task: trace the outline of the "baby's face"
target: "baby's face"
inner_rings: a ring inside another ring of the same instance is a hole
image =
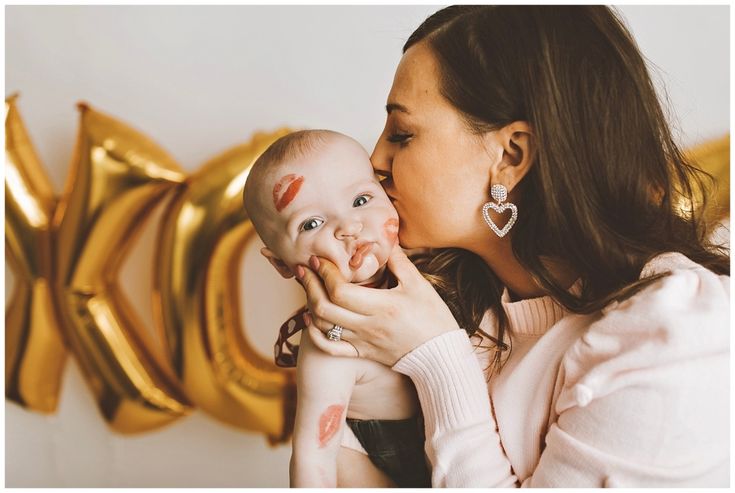
[[[335,137],[308,155],[294,160],[279,168],[270,181],[272,189],[272,223],[274,234],[269,247],[294,273],[296,265],[308,265],[309,258],[314,255],[328,259],[338,267],[347,281],[358,283],[370,280],[385,263],[397,239],[399,216],[375,176],[366,151],[356,142],[345,137]]]

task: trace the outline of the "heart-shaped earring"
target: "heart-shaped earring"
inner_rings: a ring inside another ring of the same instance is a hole
[[[507,198],[507,188],[501,184],[493,184],[491,187],[491,197],[496,200],[498,204],[491,202],[485,203],[482,209],[483,218],[494,233],[501,238],[505,236],[512,227],[516,221],[518,213],[516,205],[512,203],[504,203]],[[507,210],[511,210],[511,218],[501,230],[490,217],[487,210],[492,209],[497,213],[501,213]]]

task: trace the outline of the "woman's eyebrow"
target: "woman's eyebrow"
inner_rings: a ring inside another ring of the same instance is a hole
[[[411,114],[410,113],[406,107],[398,103],[388,103],[386,106],[386,110],[389,115],[390,115],[393,110],[397,110],[403,112],[407,114]]]

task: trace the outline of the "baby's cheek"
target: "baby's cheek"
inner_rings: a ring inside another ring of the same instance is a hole
[[[383,232],[385,236],[389,241],[391,245],[395,243],[398,235],[399,221],[397,218],[390,218],[383,224]]]
[[[291,260],[295,264],[308,266],[309,259],[311,255],[318,255],[318,253],[314,251],[314,242],[312,238],[306,238],[301,234],[291,246]]]

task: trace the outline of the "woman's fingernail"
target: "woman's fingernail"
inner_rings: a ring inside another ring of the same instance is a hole
[[[296,275],[297,279],[302,280],[305,275],[305,271],[303,266],[299,265],[296,268]]]
[[[311,325],[311,319],[310,315],[306,312],[303,314],[303,318],[304,322],[307,326]]]
[[[320,263],[318,257],[312,255],[310,258],[310,264],[314,270],[318,270],[319,269]]]

